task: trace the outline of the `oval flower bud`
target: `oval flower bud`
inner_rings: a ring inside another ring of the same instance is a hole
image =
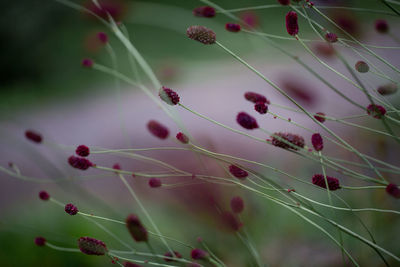
[[[326,176],[328,184],[329,189],[330,191],[334,191],[341,188],[339,182],[340,181],[336,178],[328,176]],[[324,175],[320,174],[315,174],[312,178],[312,182],[313,184],[323,188],[326,188],[325,178]]]
[[[136,242],[143,242],[141,241],[147,242],[148,240],[148,234],[147,230],[142,224],[138,217],[134,214],[130,214],[126,219],[126,226],[131,235]]]
[[[313,134],[311,139],[312,143],[313,146],[316,151],[321,151],[323,148],[323,140],[320,134],[318,133],[314,133],[316,134]]]
[[[187,29],[186,33],[189,38],[193,40],[195,40],[202,43],[206,45],[213,44],[216,42],[216,34],[211,30],[203,26],[191,26]]]
[[[179,103],[180,99],[179,95],[176,92],[169,88],[162,86],[162,88],[160,88],[159,93],[160,98],[166,103],[170,105],[176,105]]]
[[[108,251],[104,242],[101,241],[90,237],[82,237],[78,239],[78,246],[82,253],[89,255],[99,255],[97,256],[104,255]]]
[[[299,31],[298,22],[297,13],[293,11],[291,11],[287,13],[286,18],[286,27],[288,34],[293,36],[297,35]]]

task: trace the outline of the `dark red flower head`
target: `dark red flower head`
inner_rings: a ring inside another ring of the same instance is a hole
[[[254,109],[259,113],[262,114],[266,114],[268,110],[268,106],[264,103],[266,102],[258,102],[254,105]]]
[[[367,63],[363,61],[359,61],[355,64],[355,68],[358,72],[363,73],[367,73],[369,71],[369,67]]]
[[[323,188],[326,188],[326,185],[324,175],[320,174],[315,174],[312,178],[312,182],[313,184]],[[336,190],[341,188],[339,182],[340,181],[336,178],[328,176],[326,176],[328,182],[329,190],[332,191]]]
[[[90,151],[88,147],[84,145],[79,145],[76,149],[76,154],[82,157],[87,157],[90,153]]]
[[[243,225],[240,221],[236,215],[228,211],[226,211],[222,213],[222,220],[225,226],[231,231],[238,231]]]
[[[147,230],[142,224],[138,217],[134,214],[130,214],[126,219],[126,226],[131,235],[136,242],[140,242],[142,241],[147,242],[148,240],[148,234]]]
[[[289,5],[290,4],[290,0],[278,0],[278,2],[282,5]]]
[[[78,212],[79,211],[77,207],[71,203],[69,203],[65,205],[65,212],[69,214],[70,215],[76,215]]]
[[[299,30],[298,24],[297,13],[293,11],[289,11],[286,16],[286,27],[288,34],[294,36],[298,34]]]
[[[189,38],[193,40],[195,40],[202,43],[206,45],[210,44],[214,44],[216,41],[216,34],[211,30],[203,26],[191,26],[187,29],[186,33]]]
[[[313,134],[311,139],[312,143],[313,146],[316,151],[321,151],[323,148],[323,140],[320,134],[318,133],[314,133],[316,134]]]
[[[236,118],[237,123],[243,127],[244,128],[249,130],[259,128],[259,127],[255,118],[244,112],[239,112]]]
[[[375,27],[376,31],[380,32],[378,33],[383,33],[383,34],[388,32],[389,30],[389,26],[386,20],[382,19],[379,19],[375,21]]]
[[[325,37],[326,41],[331,42],[329,43],[333,43],[337,42],[338,38],[336,34],[335,33],[329,32],[330,33],[326,33]]]
[[[90,161],[88,159],[74,156],[70,156],[68,159],[68,163],[73,167],[77,169],[83,170],[87,170],[90,166],[91,167],[95,165]]]
[[[97,256],[104,255],[108,251],[104,242],[101,241],[90,237],[82,237],[78,239],[78,246],[82,253],[89,255],[99,255]]]
[[[92,67],[94,63],[92,59],[88,58],[84,58],[86,59],[83,59],[81,64],[82,64],[83,67],[90,68]]]
[[[267,104],[270,104],[270,101],[264,96],[260,94],[253,92],[246,92],[244,95],[245,99],[256,104],[258,102],[263,102]]]
[[[44,246],[46,243],[46,239],[43,237],[36,237],[34,241],[37,246]]]
[[[227,31],[231,32],[235,32],[235,33],[240,31],[241,30],[241,26],[239,24],[233,23],[226,23],[225,28]]]
[[[379,86],[377,90],[380,95],[390,95],[396,93],[398,89],[398,87],[397,85],[393,83],[388,83],[390,84],[384,84],[386,85]]]
[[[180,132],[176,135],[176,137],[181,143],[186,144],[189,142],[189,139],[184,133]]]
[[[248,175],[247,171],[244,170],[234,165],[230,165],[229,167],[229,171],[233,176],[237,178],[242,179],[246,178]]]
[[[50,196],[47,191],[40,191],[39,193],[39,197],[40,199],[45,201],[49,199],[50,197]]]
[[[398,186],[394,184],[389,184],[388,186],[387,184],[386,191],[387,193],[395,198],[400,198],[400,190]]]
[[[116,163],[111,167],[115,170],[121,170],[121,168],[120,164]]]
[[[290,133],[277,132],[276,134],[275,132],[273,137],[272,135],[272,145],[286,149],[289,149],[298,150],[298,147],[303,148],[304,146],[304,138],[298,135]],[[291,146],[289,143],[290,143],[296,146]],[[287,142],[283,142],[282,139],[286,141]]]
[[[258,27],[260,23],[259,21],[259,17],[255,12],[251,11],[246,11],[240,14],[240,19],[244,22],[244,26],[248,28],[254,28]]]
[[[319,112],[317,112],[315,116],[314,114],[314,118],[319,121],[319,122],[324,123],[326,119],[325,118],[325,113]]]
[[[42,136],[38,133],[31,130],[27,130],[26,132],[25,130],[25,137],[29,140],[36,143],[41,143],[42,141]]]
[[[170,258],[164,258],[165,261],[170,262],[175,260],[171,259],[169,259],[173,257],[171,252],[167,252],[163,255]],[[182,258],[182,256],[179,252],[175,251],[174,250],[174,254],[176,258]]]
[[[244,209],[244,203],[243,199],[239,196],[238,196],[231,198],[230,204],[231,208],[234,213],[241,213]]]
[[[202,7],[198,7],[193,10],[193,15],[199,17],[204,17],[209,18],[214,17],[216,13],[214,8],[210,6],[200,6]]]
[[[203,250],[196,248],[194,249],[192,249],[191,254],[192,259],[199,260],[207,258],[209,256],[207,252]]]
[[[152,120],[148,122],[147,127],[150,132],[155,136],[161,139],[166,139],[169,135],[169,129],[160,123],[154,120]]]
[[[98,34],[97,32],[97,37],[100,42],[104,44],[108,42],[108,36],[107,34],[103,32],[99,32]]]
[[[151,178],[148,183],[150,187],[155,188],[161,187],[162,185],[162,183],[160,179],[156,178]]]
[[[162,88],[160,88],[159,93],[160,98],[165,102],[170,105],[175,105],[179,103],[180,99],[179,95],[176,92],[169,88],[162,86]]]
[[[370,104],[369,106],[368,104],[367,111],[368,115],[372,116],[377,119],[381,119],[386,113],[386,109],[382,106],[374,104]]]

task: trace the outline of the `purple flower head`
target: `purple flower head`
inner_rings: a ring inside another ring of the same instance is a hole
[[[398,186],[394,184],[389,184],[388,186],[387,184],[386,191],[387,193],[395,198],[400,198],[400,190]]]
[[[43,237],[36,237],[34,241],[37,246],[44,246],[46,243],[46,239]]]
[[[180,132],[176,135],[176,137],[181,143],[186,144],[189,142],[189,139],[184,133]]]
[[[237,232],[243,225],[239,220],[237,216],[231,212],[227,211],[226,211],[222,213],[222,220],[225,226],[228,227],[228,230]]]
[[[367,73],[369,71],[369,67],[367,63],[363,61],[359,61],[355,64],[355,68],[358,72],[363,73]]]
[[[173,257],[171,252],[167,252],[163,255],[170,258],[164,258],[164,260],[168,262],[174,261],[176,260],[171,259],[169,259]],[[176,258],[182,258],[182,256],[179,252],[175,251],[174,250],[174,254]]]
[[[254,109],[259,113],[262,114],[266,114],[268,110],[268,106],[264,103],[266,102],[258,102],[254,105]]]
[[[108,42],[108,36],[107,34],[103,32],[99,32],[98,34],[97,32],[97,37],[100,42],[104,44]]]
[[[393,83],[388,83],[390,84],[384,84],[386,85],[379,86],[377,90],[380,95],[390,95],[396,93],[398,89],[398,87],[397,85]]]
[[[297,13],[293,11],[289,11],[286,16],[286,27],[288,34],[294,36],[298,34],[299,30],[297,18]]]
[[[191,26],[187,29],[186,33],[189,38],[193,40],[195,40],[202,43],[206,45],[213,44],[215,43],[216,39],[216,34],[211,30],[203,26]]]
[[[150,187],[155,188],[161,187],[162,185],[162,183],[160,179],[156,178],[151,178],[148,183]]]
[[[92,162],[85,158],[73,156],[70,156],[68,159],[68,163],[74,168],[82,170],[86,170],[90,167],[94,166],[94,164]]]
[[[38,133],[34,131],[30,130],[26,130],[28,131],[25,131],[25,137],[29,140],[35,143],[41,143],[42,141],[42,136]]]
[[[289,5],[290,4],[290,0],[278,0],[278,2],[282,5]]]
[[[283,148],[284,149],[289,149],[298,150],[298,147],[303,148],[304,146],[304,138],[298,135],[290,133],[277,132],[276,134],[275,132],[273,137],[272,135],[272,145]],[[291,146],[289,143],[290,143],[296,146]],[[282,139],[286,141],[287,142],[283,142]]]
[[[82,253],[89,255],[99,255],[97,256],[104,255],[108,251],[104,242],[101,241],[90,237],[82,237],[78,239],[78,246]]]
[[[244,170],[234,165],[230,165],[229,168],[229,172],[235,177],[241,179],[245,179],[248,175],[247,171]]]
[[[201,6],[194,9],[193,10],[193,15],[199,17],[203,17],[210,18],[214,17],[216,13],[214,8],[210,6]]]
[[[225,25],[225,29],[230,32],[234,32],[235,33],[240,31],[241,30],[241,26],[239,24],[233,23],[226,23]]]
[[[49,199],[50,197],[50,196],[47,191],[40,191],[39,193],[39,197],[40,199],[45,201]]]
[[[312,182],[313,184],[323,188],[326,188],[326,185],[324,175],[320,174],[315,174],[312,178]],[[340,181],[336,178],[328,176],[326,176],[328,183],[329,190],[334,191],[341,188],[339,182]]]
[[[236,118],[237,123],[243,127],[244,128],[249,130],[258,128],[259,127],[255,118],[244,112],[239,112]]]
[[[69,203],[65,205],[65,212],[69,214],[70,215],[76,215],[78,212],[79,211],[77,207],[71,203]]]
[[[320,134],[318,133],[316,133],[312,135],[311,141],[313,146],[316,151],[321,151],[323,148],[323,140]]]
[[[326,119],[325,118],[325,113],[319,112],[317,112],[315,116],[314,114],[314,118],[320,122],[320,123],[324,123]]]
[[[375,21],[375,27],[376,31],[383,34],[388,32],[389,30],[389,26],[386,20],[382,19],[379,19]]]
[[[147,242],[148,240],[148,233],[146,229],[142,224],[138,217],[134,214],[130,214],[126,219],[126,226],[131,235],[136,242],[140,242],[143,241]]]
[[[372,116],[377,119],[381,119],[386,113],[386,109],[382,106],[373,104],[369,104],[367,108],[367,114],[371,116]]]
[[[267,104],[270,104],[270,101],[264,96],[260,94],[253,92],[246,92],[244,95],[245,99],[249,101],[254,103],[255,105],[258,102],[263,102]]]
[[[159,95],[161,99],[165,102],[170,105],[175,105],[179,103],[180,99],[179,95],[176,92],[169,88],[162,86],[162,87],[159,91]]]
[[[325,40],[331,43],[333,43],[337,42],[338,38],[336,34],[331,32],[327,33],[326,32],[325,39]]]
[[[207,258],[209,256],[207,252],[203,250],[196,248],[194,249],[192,249],[191,254],[192,259],[199,260]]]
[[[230,204],[231,208],[234,213],[241,213],[244,209],[244,203],[243,199],[239,196],[238,196],[231,198]]]
[[[152,120],[148,122],[147,127],[150,132],[155,136],[161,139],[166,139],[169,135],[169,129],[160,123],[154,120]]]
[[[90,154],[90,150],[89,147],[88,147],[84,145],[79,145],[76,149],[76,154],[82,157],[86,157]]]
[[[83,59],[81,64],[82,64],[83,67],[90,68],[92,67],[94,63],[92,59],[88,58],[84,58],[86,59]]]

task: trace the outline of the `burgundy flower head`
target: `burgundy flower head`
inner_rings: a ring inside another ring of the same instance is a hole
[[[386,113],[386,109],[382,106],[374,104],[370,104],[369,106],[368,104],[367,111],[368,115],[372,116],[377,119],[381,119]]]
[[[138,217],[134,214],[130,214],[126,219],[126,226],[131,235],[136,242],[140,242],[143,241],[147,242],[148,240],[148,234],[147,230],[142,224]]]
[[[161,187],[162,185],[162,183],[160,179],[156,178],[151,178],[148,183],[150,187],[155,188]]]
[[[179,103],[180,99],[179,95],[176,92],[169,88],[162,86],[162,87],[159,91],[159,95],[161,99],[165,102],[170,105],[175,105]]]
[[[264,96],[260,94],[253,92],[246,92],[244,95],[245,99],[256,104],[258,102],[262,102],[268,104],[270,104],[270,101]]]
[[[121,170],[121,168],[120,164],[116,163],[111,167],[115,170]]]
[[[263,102],[258,102],[254,105],[254,109],[259,113],[262,114],[266,114],[268,110],[268,106]]]
[[[231,198],[230,204],[231,208],[234,213],[241,213],[244,209],[244,203],[243,199],[239,196],[238,196]]]
[[[289,5],[290,4],[290,0],[278,0],[278,2],[282,5]]]
[[[34,241],[37,246],[44,246],[46,243],[46,239],[43,237],[36,237]]]
[[[90,237],[82,237],[78,239],[78,246],[82,253],[89,255],[99,255],[97,256],[104,255],[108,251],[104,242],[101,241]]]
[[[305,143],[304,142],[304,138],[298,135],[290,133],[278,132],[273,134],[275,135],[273,136],[272,137],[272,145],[286,149],[289,149],[298,150],[298,147],[303,148]],[[280,139],[282,139],[296,146],[291,146],[291,145],[284,142]]]
[[[233,23],[226,23],[225,25],[225,29],[230,32],[235,32],[235,33],[240,31],[241,30],[241,26],[239,24]]]
[[[382,19],[379,19],[375,21],[375,27],[376,31],[383,34],[388,32],[389,30],[389,26],[386,20]]]
[[[189,142],[189,139],[184,133],[180,132],[176,135],[176,137],[181,143],[186,144]]]
[[[100,42],[104,44],[108,42],[108,36],[107,34],[103,32],[99,32],[98,34],[97,32],[97,37]]]
[[[82,157],[86,157],[90,154],[90,150],[89,147],[88,147],[84,145],[79,145],[76,149],[76,154]]]
[[[187,29],[186,33],[189,38],[193,40],[195,40],[202,43],[206,45],[213,44],[216,42],[216,34],[211,30],[203,26],[191,26]]]
[[[233,213],[226,211],[222,213],[222,220],[226,227],[228,227],[228,230],[237,232],[243,225],[239,220],[237,216],[236,217]]]
[[[326,114],[321,112],[317,112],[315,116],[314,114],[314,118],[320,122],[320,123],[324,123],[326,119],[325,120],[325,116]]]
[[[207,252],[203,250],[196,248],[194,249],[192,249],[191,254],[192,259],[199,260],[207,258],[209,256]]]
[[[202,7],[198,7],[193,10],[193,15],[199,17],[203,17],[210,18],[214,17],[216,13],[214,8],[210,6],[200,6]]]
[[[40,199],[45,201],[49,199],[50,197],[50,196],[47,191],[40,191],[39,193],[39,197]]]
[[[331,42],[329,43],[333,43],[337,42],[338,38],[336,34],[335,33],[329,32],[330,33],[326,33],[325,37],[326,41]]]
[[[241,179],[245,179],[248,175],[247,171],[244,170],[234,165],[230,165],[229,168],[229,172],[235,177]]]
[[[83,59],[81,64],[82,64],[83,67],[90,68],[92,67],[94,63],[92,59],[88,58],[84,58],[86,59]]]
[[[78,212],[79,211],[77,207],[71,203],[69,203],[65,205],[65,212],[69,214],[70,215],[76,215]]]
[[[389,184],[388,186],[387,184],[386,191],[387,193],[395,198],[400,198],[400,190],[398,186],[394,184]]]
[[[324,175],[320,174],[315,174],[312,178],[312,182],[313,184],[323,188],[326,188],[326,185]],[[326,176],[328,182],[328,186],[330,191],[334,191],[341,188],[339,182],[340,181],[336,178],[328,176]]]
[[[161,139],[166,139],[169,135],[169,129],[160,123],[154,120],[152,120],[148,122],[147,127],[150,132],[155,136]]]
[[[358,72],[363,73],[367,73],[369,71],[369,67],[367,63],[363,61],[359,61],[355,64],[355,68]]]
[[[29,140],[35,143],[41,143],[42,141],[42,136],[38,133],[34,131],[30,130],[26,130],[28,131],[25,131],[25,137]]]
[[[248,28],[255,28],[259,26],[259,24],[260,24],[258,15],[254,12],[252,11],[246,11],[240,14],[240,18],[243,22],[244,20],[244,25]]]
[[[68,163],[73,167],[77,169],[83,170],[87,170],[90,166],[91,167],[95,165],[90,161],[88,159],[74,156],[70,156],[68,159]]]
[[[244,112],[239,112],[236,118],[237,123],[243,127],[244,128],[249,130],[258,128],[259,127],[255,118]]]
[[[293,11],[289,11],[286,16],[286,27],[288,34],[294,36],[297,34],[298,34],[299,30],[298,24],[297,13]]]
[[[176,260],[171,259],[169,259],[173,257],[171,252],[167,252],[163,255],[170,258],[164,258],[164,260],[168,262],[174,261]],[[182,258],[182,256],[179,252],[175,251],[174,250],[174,254],[176,258]]]
[[[396,93],[398,89],[397,85],[393,83],[388,83],[390,84],[384,84],[386,85],[379,86],[377,90],[379,94],[384,95],[390,95]]]
[[[316,134],[313,134],[311,139],[312,143],[313,146],[316,151],[321,151],[323,148],[323,140],[320,134],[318,133],[314,133]]]

